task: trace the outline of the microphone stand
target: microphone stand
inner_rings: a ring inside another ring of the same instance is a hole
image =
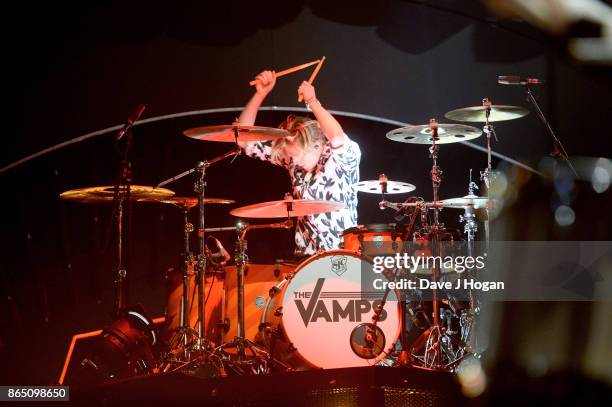
[[[556,135],[549,122],[548,122],[537,101],[533,95],[530,88],[529,83],[525,83],[525,90],[527,95],[527,99],[534,105],[537,115],[544,124],[550,136],[552,137],[553,141],[554,150],[550,155],[557,156],[561,156],[566,162],[571,169],[575,176],[578,177],[578,175],[574,167],[569,159],[569,157],[561,142]]]
[[[115,270],[116,278],[114,281],[116,285],[116,291],[115,310],[117,311],[125,307],[127,303],[127,274],[128,252],[127,247],[130,230],[129,226],[130,222],[131,202],[130,198],[132,175],[131,164],[128,159],[129,152],[132,142],[132,134],[131,125],[126,129],[122,129],[123,134],[127,133],[126,143],[123,151],[120,150],[119,145],[120,138],[116,138],[115,142],[115,146],[121,157],[119,172],[114,186],[113,211],[115,215],[117,228],[116,266]],[[124,231],[124,227],[127,227],[127,235]]]

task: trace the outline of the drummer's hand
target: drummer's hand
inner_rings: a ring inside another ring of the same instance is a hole
[[[256,77],[257,82],[255,86],[256,86],[256,92],[260,95],[265,96],[272,90],[275,85],[276,79],[276,72],[267,70],[262,72],[258,75]]]
[[[299,86],[298,91],[298,96],[301,96],[303,101],[307,103],[312,100],[316,98],[315,88],[310,84],[305,81]]]

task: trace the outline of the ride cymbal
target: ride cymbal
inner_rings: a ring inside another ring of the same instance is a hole
[[[506,105],[491,105],[488,122],[494,122],[517,119],[525,116],[529,114],[529,110],[523,107]],[[472,106],[474,107],[469,107],[457,109],[450,111],[445,114],[445,117],[452,120],[466,122],[477,122],[486,123],[486,110],[485,106]]]

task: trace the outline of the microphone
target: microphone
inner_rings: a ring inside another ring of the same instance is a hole
[[[128,118],[126,123],[119,131],[116,136],[115,141],[120,141],[122,137],[126,134],[133,125],[140,117],[145,109],[145,104],[140,104],[132,113]]]
[[[536,85],[543,84],[544,80],[536,78],[523,78],[519,76],[515,75],[507,75],[505,76],[498,76],[498,83],[504,85]]]
[[[230,259],[231,261],[231,256],[223,246],[221,242],[215,237],[210,235],[209,239],[213,240],[217,250],[217,253],[212,254],[211,256],[214,260],[215,258],[219,258],[223,259],[219,262],[219,265],[224,266]]]

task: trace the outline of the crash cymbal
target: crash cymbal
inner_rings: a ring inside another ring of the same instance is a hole
[[[474,195],[467,195],[462,197],[446,199],[441,201],[443,206],[449,208],[455,208],[462,209],[472,207],[475,209],[482,209],[487,207],[488,197],[481,197]],[[495,205],[496,201],[492,199],[492,204]]]
[[[436,140],[436,144],[444,144],[470,140],[477,138],[482,134],[481,130],[474,127],[460,124],[437,124],[438,128],[438,136]],[[405,143],[420,144],[432,144],[432,129],[428,123],[427,125],[406,126],[391,131],[386,134],[386,137],[391,140]]]
[[[355,184],[354,184],[357,191],[368,193],[379,194],[383,193],[382,192],[381,180],[368,180],[364,181],[361,181]],[[417,188],[413,185],[408,183],[396,181],[387,180],[387,189],[386,194],[394,194],[407,193],[412,191]]]
[[[198,205],[198,199],[195,197],[182,197],[172,197],[168,199],[163,199],[149,198],[139,199],[138,202],[156,202],[160,203],[169,204],[182,208],[190,209]],[[204,201],[205,204],[232,204],[236,202],[233,200],[217,198],[205,198]]]
[[[282,200],[265,202],[241,207],[235,209],[230,212],[233,216],[248,218],[273,218],[296,217],[313,215],[321,213],[330,212],[345,208],[346,204],[338,202],[321,200],[309,200],[302,199],[298,200]]]
[[[230,142],[234,143],[236,141],[234,125],[216,125],[214,126],[209,126],[194,128],[184,131],[184,135],[198,140],[220,142]],[[267,141],[286,137],[291,135],[291,133],[282,129],[256,126],[238,126],[238,141],[244,142]]]
[[[491,105],[491,109],[489,118],[489,122],[494,122],[517,119],[525,116],[529,114],[529,110],[523,107],[506,105]],[[452,120],[466,122],[486,122],[485,115],[486,108],[483,106],[473,106],[450,111],[445,114],[445,117]]]
[[[64,192],[60,194],[60,198],[63,200],[85,203],[99,203],[112,202],[114,195],[114,185],[102,186],[75,189]],[[171,198],[175,193],[169,189],[163,188],[155,188],[150,186],[134,185],[130,185],[130,200],[137,201],[147,198],[153,198],[158,200]],[[125,192],[125,186],[120,186],[120,192]]]

